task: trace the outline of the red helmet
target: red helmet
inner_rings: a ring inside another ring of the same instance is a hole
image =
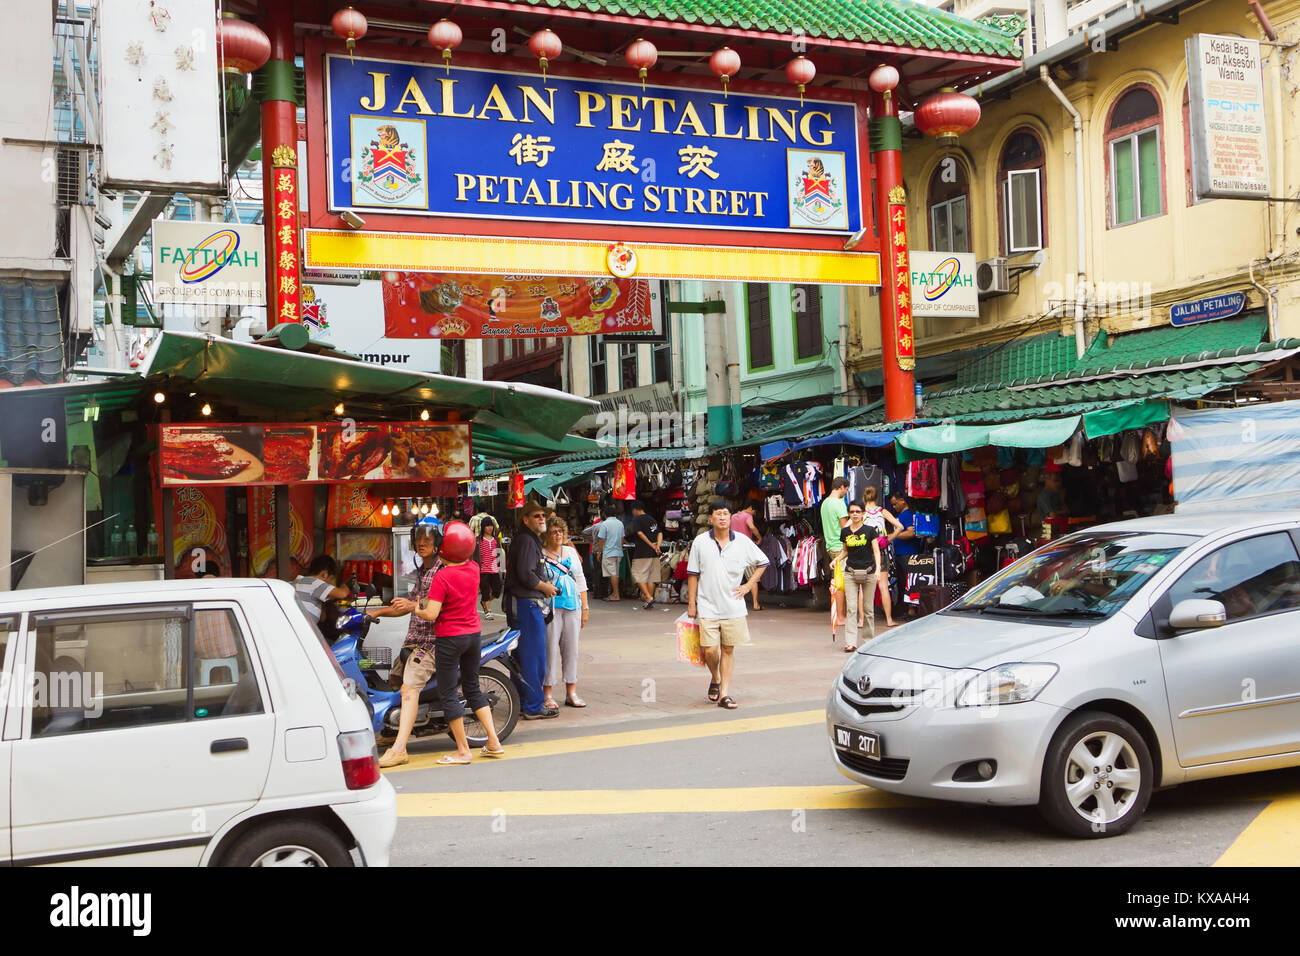
[[[470,558],[474,550],[475,544],[475,535],[468,525],[463,522],[455,521],[447,524],[443,530],[443,539],[439,554],[444,561],[454,563],[462,562]]]

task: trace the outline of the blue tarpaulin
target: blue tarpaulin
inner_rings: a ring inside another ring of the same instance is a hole
[[[892,444],[899,433],[895,431],[874,432],[855,430],[846,430],[831,434],[794,442],[786,441],[776,441],[762,445],[760,451],[761,456],[765,461],[792,452],[823,445],[849,445],[861,447],[883,447]]]

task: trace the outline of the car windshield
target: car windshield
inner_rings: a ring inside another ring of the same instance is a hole
[[[1193,536],[1158,533],[1118,532],[1076,534],[1047,546],[1022,559],[974,589],[950,608],[951,612],[1013,616],[1028,619],[1038,618],[1100,620],[1110,617],[1177,554],[1196,540]]]

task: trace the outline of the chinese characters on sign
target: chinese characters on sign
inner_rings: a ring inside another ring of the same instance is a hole
[[[887,255],[890,266],[889,275],[893,286],[897,318],[897,359],[900,370],[909,371],[914,368],[914,332],[911,293],[911,277],[909,263],[905,205],[892,202],[888,206],[888,230],[890,238]]]
[[[298,228],[297,161],[295,150],[286,146],[277,146],[272,154],[274,199],[273,208],[273,228],[274,242],[271,254],[274,267],[274,286],[268,293],[268,326],[272,327],[281,322],[301,322],[300,274],[297,235]]]
[[[414,215],[774,231],[806,230],[852,234],[862,226],[857,112],[853,103],[731,93],[673,87],[654,87],[554,76],[539,85],[536,75],[461,67],[445,71],[428,63],[325,55],[327,100],[326,133],[329,154],[351,159],[336,165],[329,181],[329,208],[381,209]]]

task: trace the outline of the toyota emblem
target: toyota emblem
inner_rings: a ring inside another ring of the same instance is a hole
[[[865,696],[869,692],[871,685],[871,680],[870,676],[864,675],[857,680],[857,688],[861,696]]]

